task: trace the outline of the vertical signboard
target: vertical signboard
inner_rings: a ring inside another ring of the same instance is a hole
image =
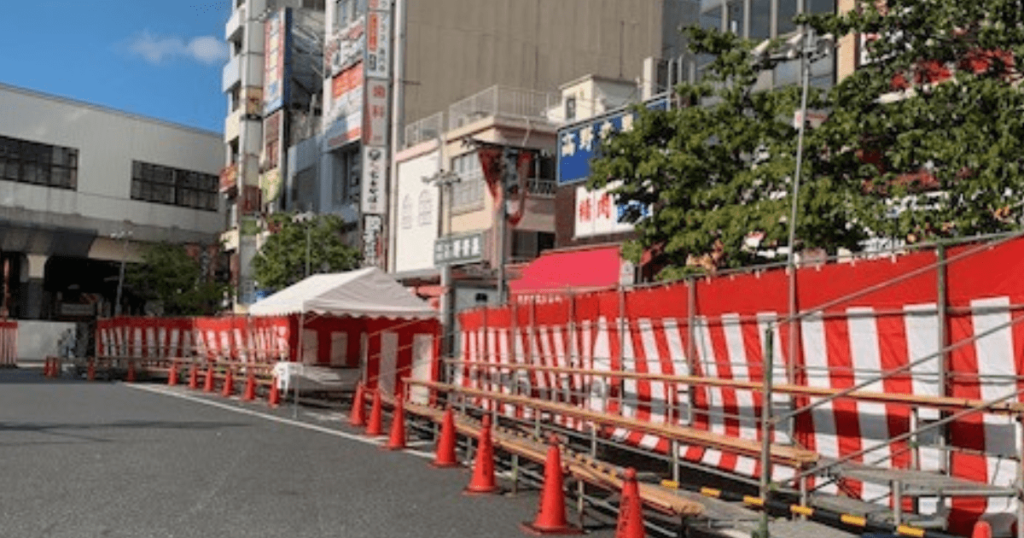
[[[383,214],[385,210],[384,195],[383,189],[388,165],[386,157],[385,148],[372,146],[363,146],[362,179],[362,189],[360,197],[361,208],[362,214]]]
[[[388,168],[388,100],[389,94],[391,21],[390,0],[368,0],[365,21],[365,43],[363,59],[364,97],[362,116],[362,138],[363,146],[361,208],[364,218],[364,264],[385,266],[383,239],[386,235],[383,215],[387,213],[386,195]],[[370,260],[371,250],[376,257]]]
[[[368,78],[381,78],[385,79],[388,77],[390,58],[390,11],[372,9],[367,13],[366,26],[366,74]]]
[[[366,119],[363,131],[363,140],[366,145],[383,146],[387,145],[388,114],[388,81],[379,79],[366,79],[366,108],[365,115]]]
[[[349,142],[360,139],[362,131],[362,118],[363,114],[364,86],[363,66],[361,62],[335,76],[331,82],[331,101],[327,111],[326,118],[327,126],[325,132],[324,142],[327,150],[335,149]]]
[[[379,215],[364,215],[363,220],[363,266],[382,266],[383,259],[382,255],[383,235],[383,217]]]
[[[283,121],[284,111],[278,110],[265,119],[263,132],[264,136],[264,142],[260,160],[262,172],[260,176],[260,189],[262,193],[262,203],[266,204],[277,199],[280,195],[282,182],[280,166],[283,149],[282,147]]]
[[[288,61],[290,14],[289,9],[282,9],[272,14],[264,23],[265,41],[263,104],[263,113],[267,114],[281,107],[287,99]]]

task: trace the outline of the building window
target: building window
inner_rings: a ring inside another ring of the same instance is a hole
[[[460,177],[460,182],[452,186],[452,203],[451,212],[456,213],[464,213],[484,208],[484,178],[478,155],[474,152],[458,156],[451,160],[451,170]]]
[[[419,193],[418,208],[418,226],[431,226],[433,219],[433,199],[430,192],[428,190],[424,190]]]
[[[727,24],[726,31],[730,32],[742,38],[745,34],[745,2],[742,0],[731,0],[727,6]]]
[[[335,23],[336,28],[343,28],[355,21],[362,13],[366,11],[366,0],[336,0],[335,9]]]
[[[835,13],[835,0],[807,0],[807,11],[814,14],[829,13]]]
[[[57,188],[75,190],[77,185],[78,149],[56,146],[7,137],[0,137],[0,179]]]
[[[760,41],[771,37],[771,0],[751,0],[750,11],[750,15],[749,38]]]
[[[710,30],[722,30],[722,0],[701,0],[700,5],[700,9],[699,24],[702,28]]]
[[[777,35],[781,36],[787,34],[796,30],[796,25],[794,19],[798,13],[798,0],[777,0],[778,4],[777,8],[778,20],[778,31]]]
[[[216,211],[218,207],[218,177],[212,174],[190,171],[137,161],[133,161],[131,199],[210,211]]]

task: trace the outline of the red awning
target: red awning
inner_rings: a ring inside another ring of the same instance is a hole
[[[619,284],[621,263],[619,252],[620,248],[618,244],[559,251],[547,251],[522,269],[522,278],[509,282],[510,293],[517,295],[546,294],[565,291],[570,288],[578,291],[611,288]]]

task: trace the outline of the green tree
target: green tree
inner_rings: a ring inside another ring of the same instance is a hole
[[[260,288],[277,291],[301,280],[306,276],[307,258],[307,232],[310,273],[346,271],[359,268],[362,256],[358,250],[345,244],[343,240],[344,222],[336,215],[316,215],[305,221],[297,222],[292,214],[278,213],[270,216],[268,224],[271,233],[252,262],[254,274]]]
[[[639,117],[631,131],[615,134],[602,144],[600,156],[593,161],[590,187],[602,187],[615,180],[622,180],[612,191],[620,204],[632,203],[626,217],[637,225],[638,239],[625,245],[623,254],[636,260],[644,249],[656,249],[667,266],[660,278],[675,278],[695,265],[708,269],[764,262],[756,253],[786,245],[797,137],[792,118],[800,103],[800,87],[791,86],[768,92],[757,89],[759,74],[774,66],[774,60],[755,62],[751,50],[757,44],[728,33],[687,28],[691,50],[710,60],[699,83],[678,85],[675,90],[681,105],[668,111],[652,111],[638,106]],[[839,247],[855,248],[864,235],[861,229],[849,225],[857,193],[827,177],[810,178],[805,166],[799,198],[799,216],[796,234],[804,248],[821,247],[833,252]],[[751,234],[764,234],[760,244],[751,249],[745,242]],[[811,108],[823,106],[820,91],[810,94]],[[653,207],[651,214],[643,219],[638,207]]]
[[[879,36],[866,47],[871,61],[840,82],[830,94],[831,113],[827,122],[813,133],[812,145],[832,149],[816,156],[815,171],[833,181],[860,183],[873,197],[860,219],[876,233],[910,242],[1015,230],[1020,226],[1024,188],[1021,165],[1024,152],[1024,95],[1019,86],[1021,75],[1014,62],[1024,56],[1024,7],[1019,0],[887,0],[881,10],[874,0],[859,0],[857,8],[848,14],[808,17],[804,19],[823,34]]]
[[[129,265],[125,273],[125,286],[136,296],[146,300],[158,302],[162,307],[163,315],[210,315],[218,311],[229,287],[226,282],[216,282],[203,273],[203,264],[197,259],[190,256],[183,245],[166,243],[147,244],[142,251],[142,263]]]

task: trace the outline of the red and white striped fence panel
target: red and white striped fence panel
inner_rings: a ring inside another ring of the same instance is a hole
[[[0,366],[7,367],[11,367],[16,366],[17,360],[17,337],[18,325],[17,321],[11,320],[0,321]]]
[[[894,371],[940,351],[939,272],[928,267],[938,260],[935,252],[922,252],[893,258],[799,269],[796,301],[801,312],[828,306],[799,320],[795,344],[785,319],[788,309],[788,276],[782,270],[697,281],[692,291],[685,283],[631,290],[590,293],[538,304],[524,303],[461,314],[462,354],[467,360],[507,362],[502,342],[511,331],[517,335],[513,360],[518,363],[552,366],[576,365],[597,370],[689,374],[760,383],[764,372],[766,331],[772,330],[773,376],[778,382],[841,389],[876,380],[862,390],[923,395],[943,395],[990,400],[1024,390],[1024,323],[1004,328],[949,353],[944,369],[937,357],[879,381],[879,374]],[[760,438],[761,395],[725,387],[675,387],[668,383],[631,380],[600,387],[607,379],[584,379],[529,372],[531,395],[655,422],[670,421],[740,438]],[[954,261],[946,270],[946,346],[1009,323],[1024,305],[1024,240],[1014,240]],[[829,457],[842,457],[883,443],[911,429],[911,410],[905,406],[846,400],[831,401],[797,417],[792,425],[793,442]],[[949,463],[952,474],[981,483],[1009,486],[1017,475],[1020,432],[1011,418],[977,414],[950,425],[949,444],[969,451],[953,451]],[[736,473],[757,477],[761,471],[755,459],[696,447],[681,447],[681,456]],[[951,526],[962,529],[981,513],[1009,510],[1011,499],[958,499],[951,501]],[[904,441],[855,459],[896,468],[909,468],[913,449]],[[626,430],[604,432],[617,440],[667,453],[667,440]],[[873,485],[848,481],[824,488],[874,500],[888,491]],[[939,449],[922,447],[917,454],[921,470],[939,470],[943,464]],[[494,389],[494,382],[464,367],[456,373],[455,383]],[[773,406],[781,411],[810,403],[810,399],[774,395]],[[951,260],[974,246],[951,249],[945,255]],[[921,409],[919,420],[938,419],[938,414]],[[785,478],[792,470],[774,468],[773,478]],[[788,427],[774,431],[777,440],[786,440]],[[875,290],[848,300],[836,301],[867,289]],[[882,287],[882,283],[903,276],[899,283]]]
[[[121,356],[163,358],[197,356],[204,360],[232,360],[267,364],[284,360],[342,367],[362,367],[364,379],[370,388],[382,387],[386,391],[397,394],[404,389],[404,378],[411,376],[424,381],[436,380],[438,376],[438,343],[439,325],[436,320],[411,321],[323,316],[305,321],[300,337],[299,316],[262,317],[230,316],[225,317],[173,318],[147,318],[121,317],[99,321],[97,329],[97,354],[101,356]],[[426,402],[424,391],[417,389],[418,400]]]

